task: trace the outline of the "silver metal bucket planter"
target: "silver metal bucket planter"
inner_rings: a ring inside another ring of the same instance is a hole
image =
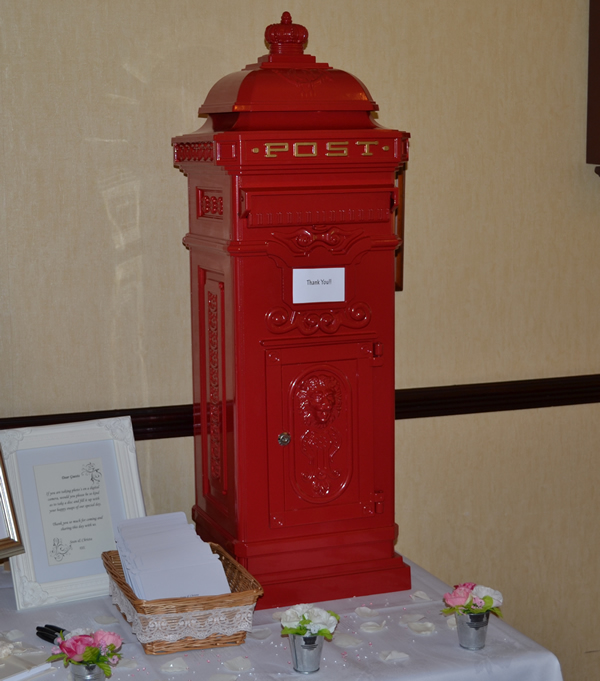
[[[319,670],[323,645],[324,637],[316,635],[308,635],[290,634],[289,637],[293,668],[296,672],[307,674],[313,673]]]
[[[73,681],[105,681],[105,673],[96,665],[82,665],[70,664],[69,667]]]
[[[490,613],[489,612],[474,614],[456,614],[457,630],[460,647],[470,650],[481,650],[485,645]]]

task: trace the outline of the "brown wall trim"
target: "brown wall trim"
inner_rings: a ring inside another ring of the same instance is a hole
[[[396,419],[422,418],[464,414],[530,409],[593,403],[600,402],[600,375],[577,376],[504,382],[431,387],[397,390],[395,415]]]
[[[0,419],[0,430],[18,428],[23,428],[117,417],[130,415],[136,441],[178,437],[187,437],[193,435],[193,412],[192,405],[177,405],[170,406],[112,410],[42,415]]]
[[[600,375],[577,376],[491,383],[429,387],[395,390],[395,419],[428,418],[453,415],[529,409],[595,403],[600,402]],[[19,417],[0,419],[0,430],[40,426],[130,415],[136,441],[178,437],[189,437],[193,435],[193,405],[176,405],[171,406]]]

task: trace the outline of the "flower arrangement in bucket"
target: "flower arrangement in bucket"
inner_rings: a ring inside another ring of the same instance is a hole
[[[311,673],[319,670],[322,647],[324,639],[331,640],[333,633],[340,618],[336,613],[322,609],[311,604],[299,604],[285,611],[281,617],[282,635],[288,635],[290,639],[290,647],[294,671],[302,673]]]
[[[51,662],[62,660],[65,667],[72,665],[71,669],[74,676],[84,679],[98,679],[104,676],[108,677],[112,676],[112,667],[118,663],[122,656],[120,651],[122,644],[122,638],[115,633],[101,630],[91,633],[80,630],[67,633],[61,632],[55,641],[51,656],[46,661]]]
[[[485,640],[490,613],[502,618],[501,606],[504,599],[499,591],[471,582],[455,585],[453,592],[445,593],[443,599],[446,606],[441,612],[445,615],[455,614],[456,618],[459,643],[461,647],[471,650],[479,650],[485,646]]]

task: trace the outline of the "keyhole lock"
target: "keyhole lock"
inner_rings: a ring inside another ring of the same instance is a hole
[[[283,432],[278,435],[278,444],[281,446],[286,446],[290,444],[291,440],[291,435],[287,432]]]

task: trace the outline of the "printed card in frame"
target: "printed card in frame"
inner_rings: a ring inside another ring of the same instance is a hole
[[[10,558],[16,601],[18,610],[108,595],[108,577],[102,564],[101,552],[115,549],[114,534],[119,521],[145,515],[131,420],[128,416],[94,421],[0,431],[0,443],[25,553]]]

